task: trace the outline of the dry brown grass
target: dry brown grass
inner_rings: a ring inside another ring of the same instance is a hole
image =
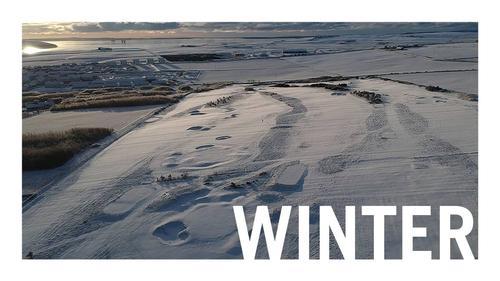
[[[38,134],[23,134],[22,140],[23,150],[22,148],[23,166],[23,170],[34,170],[54,168],[63,164],[73,157],[76,154],[93,143],[111,134],[114,130],[106,128],[74,128],[67,131],[59,132],[53,132]]]
[[[90,89],[81,92],[59,93],[44,94],[36,93],[30,93],[23,96],[23,103],[30,102],[51,100],[56,104],[50,109],[54,111],[93,108],[132,106],[164,104],[175,103],[182,97],[174,93],[176,92],[169,88],[158,87],[150,89],[125,89],[118,87],[112,88]]]
[[[55,105],[49,110],[56,111],[96,108],[116,107],[150,105],[162,105],[175,103],[185,96],[191,93],[196,93],[223,88],[231,84],[229,83],[219,82],[217,83],[208,83],[195,86],[185,85],[179,87],[177,91],[168,86],[147,87],[131,89],[127,89],[120,87],[114,87],[95,89],[88,89],[80,92],[62,93],[47,94],[31,93],[23,95],[23,102],[42,101],[52,100]]]
[[[97,97],[99,98],[75,99],[64,101],[51,107],[51,111],[58,111],[79,109],[98,108],[114,107],[135,106],[145,105],[168,104],[175,103],[179,100],[177,98],[159,95],[147,96],[138,96],[130,95],[120,96],[114,95],[110,98],[105,98]]]
[[[426,86],[425,88],[427,91],[436,92],[452,92],[449,90],[445,89],[438,86],[428,85],[430,86]]]
[[[22,102],[25,103],[25,102],[44,101],[58,99],[64,99],[73,97],[77,94],[72,92],[70,93],[64,93],[44,94],[23,94],[22,98]]]

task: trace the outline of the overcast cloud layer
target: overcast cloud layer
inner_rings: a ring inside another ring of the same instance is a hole
[[[321,34],[369,33],[420,32],[451,31],[477,31],[477,23],[365,23],[317,22],[211,22],[207,23],[147,22],[72,22],[68,23],[31,23],[23,24],[23,37],[49,36],[58,37],[76,36],[87,34],[99,37],[116,36],[121,33],[129,35],[134,34],[152,37],[166,35],[175,36],[192,35],[209,36],[213,34],[243,35],[247,34],[256,35],[288,34],[292,33],[308,35]]]

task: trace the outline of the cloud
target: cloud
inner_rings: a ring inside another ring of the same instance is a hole
[[[138,32],[159,33],[167,31],[172,32],[179,31],[179,34],[200,33],[208,34],[211,33],[228,33],[232,32],[238,34],[245,33],[259,33],[270,35],[274,32],[279,33],[290,33],[297,32],[311,34],[323,34],[370,33],[374,34],[387,33],[399,33],[449,31],[477,31],[477,23],[451,23],[441,22],[437,23],[427,22],[402,23],[396,22],[381,23],[365,22],[352,23],[342,22],[204,22],[186,22],[182,23],[172,22],[71,22],[67,23],[35,23],[23,24],[23,33],[28,34],[42,34],[69,35],[78,36],[78,33],[89,33],[93,34],[101,32]]]
[[[180,26],[187,29],[210,32],[211,31],[232,31],[236,32],[255,31],[322,31],[326,32],[345,31],[374,30],[391,30],[405,32],[430,31],[477,31],[477,23],[433,23],[429,22],[403,23],[396,22],[390,23],[378,23],[362,22],[358,23],[336,22],[210,22],[208,23],[181,23]]]
[[[159,23],[151,22],[94,22],[96,23],[88,22],[77,22],[73,23],[45,23],[23,24],[23,32],[34,33],[76,33],[83,32],[87,33],[96,32],[105,32],[110,31],[114,32],[127,31],[154,31],[169,30],[178,28],[179,24],[175,22],[163,22]]]
[[[224,31],[296,31],[319,30],[336,30],[344,27],[349,24],[336,22],[210,22],[208,23],[182,23],[181,27],[197,30],[209,31],[213,30]]]
[[[75,32],[102,32],[111,31],[115,32],[124,31],[154,31],[174,29],[178,28],[180,24],[173,22],[165,22],[161,23],[147,22],[100,22],[98,23],[75,23],[71,24],[71,30]]]

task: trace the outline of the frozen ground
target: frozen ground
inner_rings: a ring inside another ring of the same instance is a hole
[[[157,118],[155,114],[160,112],[165,107],[157,106],[138,106],[134,107],[127,107],[81,110],[59,112],[42,112],[41,114],[27,118],[23,118],[23,133],[42,133],[52,131],[57,131],[66,130],[77,127],[101,127],[114,129],[114,135],[99,142],[97,147],[88,148],[85,152],[81,153],[63,165],[54,169],[30,171],[23,171],[22,176],[22,186],[23,202],[34,195],[50,187],[60,179],[66,176],[86,161],[91,158],[108,144],[142,124],[152,122]]]
[[[388,103],[372,106],[364,100],[351,95],[337,96],[324,89],[306,87],[276,88],[265,86],[253,91],[245,91],[243,86],[234,86],[190,96],[163,117],[131,132],[111,145],[46,193],[23,213],[23,254],[32,251],[37,258],[242,258],[231,205],[244,205],[249,216],[257,205],[270,205],[273,221],[277,221],[279,207],[283,205],[313,205],[311,253],[314,258],[318,256],[316,205],[333,205],[340,211],[346,205],[445,205],[456,204],[467,207],[477,219],[477,103],[460,100],[454,96],[432,93],[416,86],[374,79],[348,81],[353,88],[380,92]],[[358,258],[370,258],[371,222],[363,220],[358,230]],[[398,217],[389,223],[387,257],[400,258]],[[427,240],[416,240],[417,249],[438,249],[436,219],[425,222],[430,224]],[[297,256],[296,229],[290,226],[283,257],[293,258]],[[206,107],[205,103],[224,96],[233,96],[230,103],[216,107]],[[477,227],[468,239],[477,249]],[[172,180],[157,181],[157,177],[172,175]],[[264,257],[266,253],[261,246],[257,256]],[[338,249],[332,248],[332,255],[339,257]],[[296,214],[292,214],[292,225],[297,222]]]
[[[137,106],[135,107],[105,108],[94,109],[53,112],[47,111],[29,118],[24,118],[22,126],[24,133],[41,133],[51,131],[61,131],[79,127],[97,127],[112,128],[115,130],[119,130],[123,128],[139,118],[148,114],[160,106]]]
[[[245,82],[255,80],[261,81],[294,79],[327,75],[374,75],[451,70],[477,69],[477,33],[455,32],[453,33],[441,33],[394,35],[346,35],[330,37],[268,38],[236,38],[129,40],[126,45],[108,40],[96,41],[53,41],[60,47],[31,55],[23,54],[23,66],[33,66],[54,65],[66,63],[103,63],[124,60],[143,60],[164,55],[207,53],[220,54],[225,58],[219,61],[167,63],[173,71],[185,70],[194,72],[201,71],[200,82],[236,81]],[[381,50],[384,45],[398,45],[401,44],[418,44],[424,47],[393,51]],[[282,53],[293,49],[305,51],[307,55],[287,56]],[[140,75],[153,75],[147,64],[139,66]],[[103,52],[97,51],[97,47],[111,47],[113,51]]]
[[[279,219],[279,208],[284,205],[311,205],[311,256],[318,258],[318,205],[333,205],[340,219],[345,205],[431,205],[434,216],[415,221],[428,227],[428,239],[415,239],[416,250],[434,250],[433,257],[438,258],[438,205],[459,205],[470,209],[477,223],[477,121],[478,103],[459,99],[457,94],[429,92],[417,85],[361,77],[344,81],[353,90],[365,90],[380,93],[386,102],[375,106],[353,95],[338,95],[322,88],[254,86],[255,91],[244,90],[249,84],[236,84],[217,90],[189,95],[164,115],[159,115],[115,141],[25,207],[23,211],[23,256],[32,251],[36,258],[242,258],[232,209],[233,205],[244,205],[250,225],[257,205],[269,205],[274,224]],[[185,40],[136,42],[129,48],[141,48],[141,53],[130,52],[131,57],[143,56],[144,48],[158,55],[206,51],[257,51],[263,49],[304,48],[314,51],[314,55],[290,57],[183,63],[174,63],[179,69],[200,71],[199,82],[297,79],[326,75],[362,76],[373,75],[425,85],[434,85],[462,92],[477,89],[477,34],[454,33],[372,37],[354,36],[297,38]],[[89,55],[81,51],[102,43],[73,43],[78,45],[22,58],[24,65],[33,65],[86,61]],[[371,218],[362,218],[357,210],[357,258],[371,258],[373,228]],[[386,258],[401,258],[401,215],[389,218],[386,227]],[[293,211],[283,253],[284,258],[297,258],[297,214]],[[384,44],[415,44],[427,46],[396,51],[380,50]],[[477,224],[468,239],[477,257]],[[211,107],[205,104],[224,97],[232,97],[228,102]],[[265,245],[261,239],[257,257],[266,257]],[[94,61],[113,59],[113,54],[100,54]],[[331,250],[332,258],[341,256],[334,244]],[[452,256],[459,257],[456,245],[452,243]],[[318,54],[327,49],[328,54]]]
[[[456,43],[454,44],[442,44],[428,45],[421,48],[410,49],[403,52],[411,55],[416,56],[420,56],[437,60],[450,61],[463,61],[478,62],[478,43]]]
[[[381,76],[383,77],[400,81],[408,82],[416,84],[425,86],[432,85],[438,85],[443,88],[458,92],[469,94],[478,94],[478,75],[477,71],[454,71],[452,72],[443,72],[427,73],[409,74],[389,75]]]
[[[74,41],[68,40],[47,42],[57,45],[58,48],[42,50],[34,54],[23,54],[23,66],[80,62],[97,61],[114,58],[133,58],[148,57],[154,54],[216,53],[229,53],[236,52],[245,54],[296,48],[305,49],[311,51],[332,51],[336,52],[379,48],[387,44],[393,45],[404,44],[444,44],[448,43],[473,44],[477,41],[477,33],[471,32],[439,32],[434,33],[406,34],[398,34],[386,35],[382,34],[368,35],[352,35],[295,37],[243,38],[197,38],[175,39],[153,39],[145,40],[139,39],[127,40],[126,44],[121,44],[120,40],[82,40]],[[113,48],[119,52],[97,52],[97,47]]]
[[[388,51],[378,49],[347,52],[335,54],[327,54],[281,58],[259,59],[247,61],[209,62],[199,63],[178,63],[180,67],[187,70],[202,70],[200,80],[204,82],[225,81],[266,81],[296,79],[307,77],[315,77],[323,75],[375,75],[452,70],[466,70],[477,69],[477,62],[456,62],[436,60],[421,56],[410,56],[401,51]]]

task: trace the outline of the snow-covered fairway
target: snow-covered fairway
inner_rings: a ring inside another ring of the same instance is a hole
[[[420,87],[375,79],[347,80],[351,88],[377,92],[384,95],[385,104],[371,105],[363,99],[350,95],[331,95],[331,91],[320,88],[302,87],[279,88],[267,86],[254,87],[256,91],[244,91],[244,84],[188,96],[173,109],[119,139],[47,192],[23,212],[23,255],[32,250],[35,258],[242,258],[232,209],[232,205],[244,205],[250,228],[256,205],[269,205],[274,224],[279,217],[279,208],[284,205],[312,205],[311,232],[311,256],[318,257],[317,205],[333,205],[341,220],[345,205],[459,205],[468,208],[477,220],[477,103],[458,99],[452,94],[431,93]],[[401,215],[387,221],[386,244],[386,258],[401,258]],[[358,216],[360,220],[357,230],[357,258],[370,258],[372,252],[372,220]],[[415,220],[428,227],[428,239],[415,239],[415,249],[435,250],[433,256],[437,257],[438,239],[437,216]],[[297,215],[293,211],[283,257],[297,258]],[[215,107],[205,106],[207,102],[230,96],[229,102]],[[477,225],[468,238],[477,256]],[[260,243],[258,257],[266,257],[265,244]],[[172,180],[156,181],[159,177],[171,174]],[[338,248],[332,247],[332,256],[339,257]]]

